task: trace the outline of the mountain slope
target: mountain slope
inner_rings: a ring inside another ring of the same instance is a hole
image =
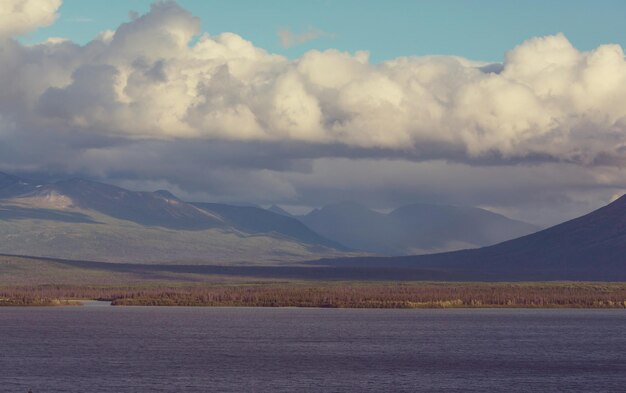
[[[0,253],[120,262],[163,263],[261,263],[266,264],[287,263],[314,258],[320,255],[343,255],[345,248],[311,231],[297,220],[257,208],[210,204],[201,207],[182,201],[167,191],[139,192],[87,180],[77,179],[45,184],[38,184],[13,176],[5,175],[0,178],[0,191],[6,196],[0,199]]]
[[[70,199],[73,206],[84,209],[93,210],[114,218],[131,221],[146,226],[159,226],[174,229],[206,229],[224,226],[222,220],[218,217],[184,202],[173,196],[162,191],[158,192],[141,192],[131,191],[111,185],[80,179],[74,179],[43,186],[27,196],[44,196],[54,194],[62,195]]]
[[[530,235],[478,249],[428,255],[384,258],[350,258],[322,261],[317,263],[337,266],[402,267],[437,270],[452,273],[464,272],[469,279],[534,280],[538,279],[555,280],[626,280],[626,195],[610,204],[586,215]]]
[[[310,228],[324,236],[352,248],[387,255],[402,255],[434,252],[477,247],[493,244],[537,231],[537,227],[478,208],[440,205],[415,204],[399,208],[388,214],[376,212],[351,202],[345,202],[317,209],[306,215],[297,217]]]
[[[274,233],[282,235],[308,243],[314,244],[318,244],[337,249],[347,249],[338,243],[329,240],[314,232],[299,221],[293,218],[275,213],[261,208],[250,206],[235,206],[223,204],[211,203],[193,203],[194,206],[221,218],[226,223],[240,230],[250,234],[269,233]]]

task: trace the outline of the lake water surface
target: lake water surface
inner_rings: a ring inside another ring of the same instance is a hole
[[[538,391],[623,392],[626,388],[626,310],[529,310],[507,309],[431,310],[367,310],[321,309],[113,307],[91,306],[78,307],[30,308],[0,308],[0,391],[13,392],[144,392],[344,392],[491,391],[525,392]]]

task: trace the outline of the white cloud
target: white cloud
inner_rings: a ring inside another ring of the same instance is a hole
[[[577,162],[586,165],[598,162],[620,164],[626,157],[626,107],[620,104],[626,99],[626,65],[621,47],[609,44],[588,52],[577,51],[563,35],[532,39],[509,51],[500,73],[486,73],[471,61],[454,57],[397,58],[378,65],[369,64],[367,52],[311,51],[295,61],[265,52],[232,32],[210,37],[204,34],[190,47],[191,37],[200,34],[200,21],[173,3],[156,3],[149,12],[82,47],[58,40],[49,40],[45,47],[26,48],[7,40],[2,61],[9,64],[2,83],[15,85],[5,102],[22,96],[22,105],[4,113],[7,117],[19,112],[29,128],[65,129],[132,138],[186,138],[313,142],[324,145],[338,144],[361,148],[421,153],[425,147],[441,146],[439,158],[466,161],[489,159],[545,159]]]
[[[61,4],[61,0],[3,0],[0,9],[0,37],[5,36],[11,36],[23,34],[31,31],[39,27],[43,27],[51,24],[57,17],[56,13]]]
[[[68,39],[63,37],[50,37],[45,40],[44,44],[52,44],[52,45],[56,44],[60,44],[68,42],[72,42]]]
[[[330,33],[317,29],[311,28],[301,33],[295,33],[288,28],[283,28],[278,31],[278,36],[280,44],[284,48],[289,48],[322,38],[327,37],[333,37],[334,35]]]

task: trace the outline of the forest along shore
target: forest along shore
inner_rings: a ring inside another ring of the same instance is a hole
[[[138,306],[289,307],[362,308],[626,308],[626,283],[543,282],[539,283],[441,283],[437,282],[393,283],[360,283],[350,282],[313,284],[309,283],[284,283],[221,285],[183,285],[117,286],[113,287],[46,285],[32,286],[0,287],[0,306],[63,306],[80,304],[81,300],[105,300],[116,306]]]

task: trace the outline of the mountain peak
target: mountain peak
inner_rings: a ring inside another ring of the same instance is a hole
[[[156,190],[158,191],[154,191],[153,194],[160,196],[166,199],[179,201],[181,200],[169,191],[167,190]]]

